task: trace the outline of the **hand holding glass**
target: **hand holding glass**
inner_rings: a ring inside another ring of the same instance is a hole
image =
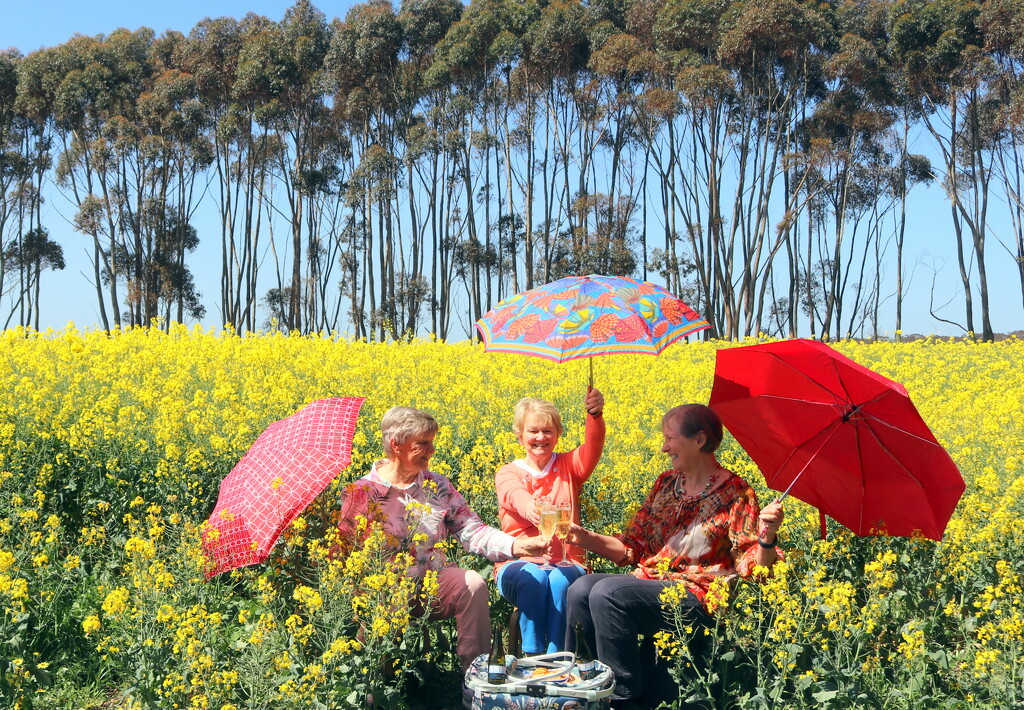
[[[556,509],[557,521],[555,524],[555,533],[558,537],[561,543],[561,558],[557,564],[560,565],[566,565],[573,564],[567,559],[566,552],[566,540],[569,533],[572,522],[571,515],[571,508],[567,507],[560,507]]]
[[[559,520],[559,511],[548,502],[543,500],[537,500],[536,505],[539,516],[539,531],[544,538],[549,541],[555,533],[556,524]],[[550,565],[546,560],[542,568],[551,569]]]

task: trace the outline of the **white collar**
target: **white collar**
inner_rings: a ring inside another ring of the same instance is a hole
[[[403,485],[390,482],[381,475],[378,469],[378,464],[383,461],[377,461],[372,464],[372,472],[378,482],[389,488],[394,488],[398,490],[406,490],[418,485],[423,474],[422,470],[413,481],[408,484]]]
[[[524,459],[518,459],[513,462],[535,478],[543,478],[549,474],[554,464],[558,454],[553,453],[543,470],[539,470],[532,466]]]

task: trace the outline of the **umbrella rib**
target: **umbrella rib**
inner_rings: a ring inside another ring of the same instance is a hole
[[[926,444],[933,446],[937,445],[936,441],[931,440],[900,427],[895,426],[889,422],[878,417],[868,412],[863,412],[863,419],[872,421],[884,426],[893,431],[898,432]]]
[[[802,405],[810,405],[834,408],[835,404],[834,403],[815,401],[810,401],[804,398],[796,397],[789,397],[781,395],[771,394],[758,394],[757,397],[765,399],[770,399],[796,402]]]
[[[796,366],[785,360],[779,355],[773,352],[769,355],[780,364],[799,375],[809,382],[821,389],[833,397],[833,404],[840,404],[841,400],[833,393],[831,389],[810,376],[805,371],[798,368]]]
[[[912,471],[908,468],[902,462],[881,439],[868,421],[864,423],[866,428],[882,451],[886,453],[897,468],[917,484],[923,487],[925,486]],[[881,424],[887,423],[875,417],[871,417],[872,420]],[[863,524],[863,516],[864,512],[862,504],[861,509],[861,524]],[[920,437],[915,437],[929,444],[936,445]],[[931,521],[934,525],[934,514]],[[899,431],[903,431],[893,427],[889,427]],[[935,513],[930,508],[928,512]],[[862,495],[862,500],[867,499]],[[915,436],[914,435],[907,433],[911,436]]]
[[[789,485],[783,493],[776,501],[781,503],[788,495],[793,486],[812,462],[825,445],[827,444],[839,429],[840,421],[833,421],[829,426],[831,429],[817,448],[804,465],[792,480]],[[776,471],[782,470],[795,454],[803,445],[802,443],[799,447],[794,447],[783,463],[777,467]],[[823,430],[820,434],[827,430]]]
[[[869,422],[865,422],[866,427],[880,447],[887,454],[917,483],[921,483],[913,473],[903,465],[899,458],[894,455],[892,451],[881,439],[871,426],[871,422],[878,423],[891,429],[916,439],[921,442],[933,447],[938,446],[935,442],[911,433],[897,427],[891,426],[888,422],[872,416]]]

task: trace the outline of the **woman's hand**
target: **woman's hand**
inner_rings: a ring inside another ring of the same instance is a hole
[[[763,508],[759,516],[760,522],[760,528],[759,535],[760,539],[766,543],[773,544],[777,541],[777,535],[782,523],[784,519],[784,511],[781,502],[774,502]]]
[[[597,388],[592,388],[588,390],[585,399],[585,408],[587,412],[593,416],[599,416],[603,411],[605,402],[602,394]]]
[[[572,545],[581,546],[581,539],[587,532],[584,528],[574,523],[569,526],[569,531],[566,536],[564,541],[566,545]]]
[[[516,557],[542,557],[546,555],[549,550],[550,540],[546,539],[542,536],[537,536],[533,537],[520,537],[515,540],[512,550],[512,554]]]
[[[529,507],[526,512],[526,519],[536,527],[539,527],[540,521],[540,511],[537,504],[538,502],[535,498],[534,504]]]

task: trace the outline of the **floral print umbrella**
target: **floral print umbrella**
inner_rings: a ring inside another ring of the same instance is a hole
[[[511,352],[536,356],[559,362],[605,354],[626,353],[660,354],[666,347],[686,336],[710,327],[709,323],[685,303],[660,286],[627,277],[589,275],[564,278],[505,299],[475,323],[488,352]]]

